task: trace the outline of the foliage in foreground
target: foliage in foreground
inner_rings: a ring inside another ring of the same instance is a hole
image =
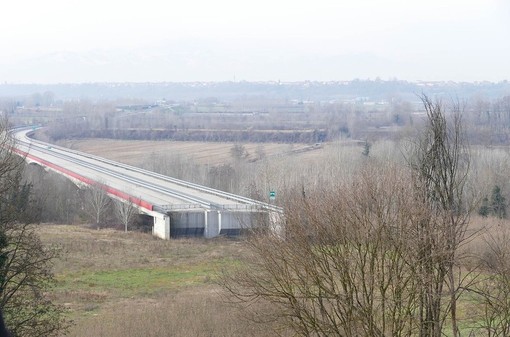
[[[54,336],[65,330],[68,325],[63,316],[63,308],[53,304],[47,296],[47,292],[51,287],[53,280],[53,275],[51,271],[52,261],[57,255],[57,250],[44,247],[36,233],[34,227],[28,224],[37,217],[37,209],[30,204],[30,186],[22,183],[23,160],[12,153],[11,148],[12,142],[3,124],[2,140],[0,146],[0,308],[4,314],[6,325],[14,336]]]
[[[497,268],[477,263],[469,269],[463,264],[462,247],[478,233],[467,233],[469,215],[472,207],[464,202],[464,187],[470,162],[462,139],[460,116],[454,113],[451,125],[443,114],[442,105],[424,98],[429,124],[414,144],[407,159],[407,165],[393,164],[368,158],[355,176],[328,188],[308,192],[288,202],[281,231],[263,231],[248,238],[252,253],[245,266],[224,276],[223,284],[240,304],[263,302],[277,308],[277,319],[283,328],[290,327],[298,336],[406,336],[437,337],[445,335],[461,336],[469,324],[469,333],[481,333],[488,336],[504,336],[510,329],[510,305],[507,300],[508,286],[507,264],[496,262]],[[459,299],[467,294],[476,294],[473,299],[485,312],[474,311],[468,322],[459,309]],[[508,250],[500,249],[501,245],[493,245],[491,251],[493,255],[492,261],[504,260]],[[276,319],[255,312],[256,319]]]
[[[306,199],[295,200],[287,205],[284,233],[269,232],[248,238],[254,254],[249,262],[249,268],[241,268],[224,279],[225,286],[241,302],[261,301],[268,302],[279,308],[279,320],[283,328],[289,326],[300,336],[403,336],[418,335],[420,330],[419,311],[423,299],[420,291],[425,285],[417,262],[422,252],[416,224],[425,222],[430,216],[415,199],[409,197],[410,190],[406,181],[407,176],[393,166],[382,173],[372,169],[363,170],[356,181],[338,186],[337,192],[319,191],[315,193],[308,193]],[[257,317],[270,320],[274,317]]]

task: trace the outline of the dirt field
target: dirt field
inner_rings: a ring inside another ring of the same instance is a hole
[[[195,162],[200,164],[217,165],[227,163],[233,160],[230,151],[234,144],[230,143],[200,142],[165,141],[141,141],[98,139],[84,139],[86,140],[68,141],[62,144],[73,149],[93,154],[128,164],[133,165],[138,165],[150,155],[158,156],[165,153],[169,153],[186,156],[192,158]],[[327,144],[319,146],[307,144],[256,143],[248,143],[243,145],[248,153],[246,160],[255,160],[262,155],[266,157],[298,156],[304,160],[313,160],[322,153]]]

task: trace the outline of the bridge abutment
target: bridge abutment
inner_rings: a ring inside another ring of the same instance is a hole
[[[154,221],[153,230],[153,235],[154,235],[163,239],[170,239],[170,218],[168,215],[162,214],[154,214],[153,217]]]

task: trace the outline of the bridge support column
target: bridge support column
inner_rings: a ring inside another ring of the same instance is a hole
[[[269,219],[269,225],[271,230],[279,236],[283,236],[283,229],[284,221],[283,214],[279,212],[270,212],[268,213]]]
[[[206,209],[204,212],[204,237],[210,237],[209,231],[208,220],[208,213],[209,213]]]
[[[217,211],[218,213],[218,233],[215,235],[220,235],[222,227],[222,216],[221,211]]]
[[[170,218],[169,216],[165,214],[160,214],[162,215],[155,215],[154,217],[153,234],[154,235],[163,239],[170,239]]]

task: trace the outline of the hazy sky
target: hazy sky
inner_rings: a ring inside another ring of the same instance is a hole
[[[166,0],[123,1],[103,0],[17,0],[3,2],[0,23],[0,82],[39,82],[153,81],[300,80],[349,80],[355,78],[396,78],[410,80],[500,81],[510,78],[510,0],[351,0],[325,0],[301,1],[279,0],[236,1],[224,0]]]

